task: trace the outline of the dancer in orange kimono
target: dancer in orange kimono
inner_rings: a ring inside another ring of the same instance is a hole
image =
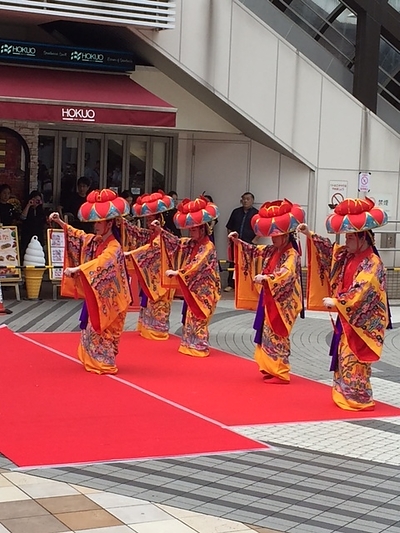
[[[208,223],[217,218],[219,214],[217,206],[202,196],[192,201],[188,199],[183,200],[177,207],[177,211],[174,216],[174,221],[178,229],[189,229],[190,238],[180,238],[162,229],[158,220],[152,223],[157,232],[161,234],[161,252],[162,286],[170,288],[180,288],[184,297],[183,316],[183,329],[179,351],[187,355],[198,357],[205,357],[209,355],[209,335],[208,326],[221,294],[221,288],[218,263],[215,247],[209,238],[210,231]]]
[[[120,337],[123,330],[126,314],[131,298],[124,255],[117,237],[115,218],[129,214],[129,206],[123,198],[117,197],[116,193],[109,189],[91,191],[88,196],[87,200],[81,207],[78,214],[80,221],[94,223],[95,234],[88,234],[67,224],[61,220],[58,213],[51,213],[49,220],[55,222],[64,229],[65,241],[64,273],[61,285],[61,294],[65,296],[85,299],[80,319],[81,323],[81,338],[78,350],[78,356],[87,371],[99,374],[115,374],[118,370],[115,363]]]
[[[386,270],[374,245],[373,229],[384,225],[387,221],[387,215],[382,209],[375,207],[373,200],[366,199],[346,199],[336,206],[333,213],[325,220],[328,233],[345,233],[345,245],[333,244],[329,240],[310,231],[306,224],[301,224],[298,229],[307,236],[308,260],[308,309],[337,311],[338,315],[330,351],[332,358],[331,368],[334,372],[332,395],[335,403],[342,409],[357,411],[375,409],[370,379],[372,362],[379,360],[382,350],[385,330],[390,321],[386,291]]]
[[[272,245],[256,245],[247,243],[239,239],[237,232],[231,232],[228,237],[235,243],[235,262],[236,308],[255,309],[258,301],[257,311],[254,326],[256,330],[255,343],[256,343],[255,358],[265,383],[270,385],[274,384],[285,385],[290,383],[290,333],[297,317],[303,308],[303,302],[301,280],[301,266],[298,248],[294,233],[299,223],[304,222],[304,210],[299,206],[286,200],[263,203],[257,214],[253,216],[251,223],[256,236],[272,238]]]
[[[161,262],[160,237],[156,235],[152,226],[152,230],[139,230],[149,232],[152,236],[147,243],[125,254],[129,271],[134,270],[141,288],[141,301],[137,328],[143,338],[154,340],[167,340],[169,336],[169,319],[174,291],[161,285]],[[147,228],[155,220],[159,220],[161,225],[163,225],[162,213],[174,208],[174,201],[172,197],[167,195],[162,191],[140,196],[132,208],[135,217],[145,217]]]

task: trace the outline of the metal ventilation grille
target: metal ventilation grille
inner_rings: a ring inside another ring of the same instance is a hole
[[[163,29],[175,27],[176,3],[169,0],[84,0],[18,0],[18,2],[6,0],[2,0],[0,10],[20,12],[60,17],[85,21],[89,20],[96,23],[127,24],[152,28]]]

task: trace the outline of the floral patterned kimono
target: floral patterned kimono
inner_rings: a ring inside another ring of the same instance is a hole
[[[120,337],[123,329],[127,311],[131,298],[122,247],[112,234],[104,243],[100,238],[68,225],[65,229],[65,238],[66,244],[64,262],[64,268],[81,265],[79,274],[71,278],[63,276],[61,287],[61,295],[76,298],[84,298],[87,310],[87,317],[83,311],[81,317],[81,338],[78,350],[78,355],[86,370],[99,374],[115,374],[118,370],[115,363]]]
[[[142,337],[152,340],[166,340],[169,336],[169,319],[174,290],[162,287],[161,282],[161,262],[160,239],[158,235],[152,242],[132,251],[126,257],[127,261],[128,271],[134,269],[138,278],[140,286],[144,294],[139,314],[138,329]]]
[[[236,304],[236,308],[255,309],[258,301],[258,307],[254,327],[257,332],[255,338],[256,345],[255,357],[265,381],[275,377],[275,383],[289,384],[290,380],[290,366],[289,362],[290,350],[290,341],[289,337],[297,316],[301,312],[303,304],[301,282],[301,271],[300,256],[290,242],[282,251],[273,246],[255,245],[238,241],[235,251]],[[261,284],[253,283],[254,276],[259,273],[268,275],[268,279]],[[262,287],[260,294],[256,287]]]
[[[333,393],[333,400],[340,408],[348,410],[373,410],[374,404],[370,379],[372,362],[379,360],[383,346],[384,334],[389,319],[386,289],[386,270],[381,260],[371,247],[357,254],[350,254],[344,246],[334,245],[327,239],[312,233],[312,238],[307,240],[308,246],[308,309],[321,310],[322,298],[328,296],[335,298],[338,315],[330,353],[332,360],[331,368],[334,372]]]
[[[180,352],[191,356],[204,357],[209,356],[209,337],[208,326],[221,294],[221,288],[218,263],[215,247],[207,236],[198,241],[188,238],[179,238],[165,231],[161,231],[161,261],[162,285],[167,288],[180,288],[184,298],[184,319],[181,343],[179,348]],[[178,277],[168,278],[164,272],[169,269],[178,270]]]

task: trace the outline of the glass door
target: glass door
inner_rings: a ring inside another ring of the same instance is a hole
[[[124,136],[107,136],[106,168],[107,173],[106,178],[106,187],[112,189],[118,193],[122,192],[124,162],[124,156],[125,140]]]
[[[90,190],[92,190],[104,187],[105,183],[101,183],[101,176],[103,175],[102,168],[102,144],[103,135],[84,135],[84,141],[83,154],[84,158],[83,171],[83,175],[91,180]]]
[[[54,197],[54,176],[55,154],[55,134],[44,134],[39,136],[38,157],[38,188],[42,193],[45,207],[53,207]]]
[[[157,138],[159,139],[152,138],[151,147],[151,191],[155,192],[160,189],[166,192],[166,188],[169,162],[168,143],[168,139]]]
[[[61,175],[60,184],[60,205],[63,206],[67,204],[71,196],[76,190],[76,184],[78,176],[79,146],[79,134],[74,133],[68,134],[62,133],[59,147],[60,153],[60,177]]]
[[[130,137],[129,148],[129,181],[128,188],[134,198],[142,194],[146,191],[147,153],[147,140],[141,140],[135,137]]]

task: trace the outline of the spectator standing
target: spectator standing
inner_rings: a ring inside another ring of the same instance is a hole
[[[89,227],[87,223],[83,222],[78,219],[78,213],[80,208],[86,201],[89,190],[91,183],[90,179],[84,176],[83,176],[78,179],[77,184],[77,190],[65,198],[64,205],[61,206],[61,215],[72,215],[72,219],[70,223],[73,227],[87,231]]]
[[[14,206],[10,202],[11,191],[11,187],[7,184],[2,184],[0,187],[0,224],[7,226],[16,225],[18,218],[18,214]]]
[[[20,216],[22,222],[21,227],[21,259],[23,259],[26,249],[32,237],[36,236],[43,247],[45,243],[45,234],[44,232],[46,224],[46,215],[43,208],[43,199],[41,193],[37,190],[33,190],[30,194],[27,202]]]
[[[174,215],[178,212],[176,207],[178,198],[177,192],[172,190],[167,193],[167,195],[172,197],[174,201],[175,206],[172,210],[167,211],[163,214],[164,220],[164,224],[163,228],[178,237],[182,236],[180,229],[176,227],[174,220]]]
[[[258,210],[253,206],[254,202],[254,195],[250,192],[245,192],[241,197],[241,207],[235,208],[232,212],[226,226],[228,233],[235,232],[237,233],[239,239],[247,243],[255,243],[257,239],[251,224],[252,217],[258,213]],[[230,269],[228,276],[228,283],[223,292],[228,292],[234,289],[233,271]],[[230,259],[233,259],[233,244],[228,243]],[[228,268],[233,268],[234,264],[231,260]]]

